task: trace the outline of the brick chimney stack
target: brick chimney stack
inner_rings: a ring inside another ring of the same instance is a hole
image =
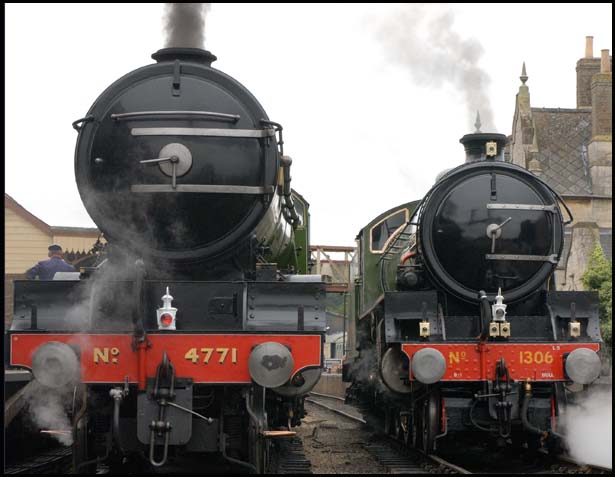
[[[592,76],[600,72],[600,67],[601,59],[593,57],[593,36],[586,36],[585,57],[578,60],[576,69],[577,75],[577,108],[591,108],[591,84]]]
[[[611,72],[610,65],[611,61],[610,59],[609,50],[608,49],[605,49],[601,50],[601,68],[600,72],[603,73],[609,73]]]
[[[593,36],[586,36],[585,58],[593,58]]]
[[[608,50],[601,50],[600,71],[593,75],[591,83],[592,137],[588,149],[588,155],[593,193],[597,195],[612,196],[612,85],[611,58]]]

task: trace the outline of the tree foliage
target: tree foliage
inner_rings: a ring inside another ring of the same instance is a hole
[[[586,289],[599,292],[600,302],[600,318],[601,330],[603,338],[608,347],[611,348],[612,344],[612,262],[607,259],[600,244],[596,243],[590,257],[587,269],[582,278],[582,282]]]

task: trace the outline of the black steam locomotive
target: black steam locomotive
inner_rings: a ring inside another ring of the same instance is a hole
[[[351,382],[346,398],[357,403],[389,433],[426,452],[432,452],[441,438],[459,435],[491,436],[501,443],[561,446],[558,420],[570,397],[566,384],[587,385],[598,378],[601,368],[597,292],[555,291],[553,275],[562,250],[564,221],[561,205],[570,213],[559,196],[545,183],[526,170],[504,161],[505,135],[476,132],[460,139],[466,150],[466,163],[441,175],[423,200],[400,205],[382,214],[361,230],[357,238],[359,247],[354,266],[352,312],[349,353],[344,364],[344,380]]]
[[[78,132],[74,171],[83,203],[109,243],[97,266],[81,270],[81,275],[46,281],[15,282],[15,315],[10,335],[11,365],[29,367],[45,393],[69,387],[72,400],[67,406],[72,425],[73,444],[75,472],[93,471],[97,464],[114,465],[140,456],[154,468],[177,463],[190,456],[207,454],[260,473],[266,471],[274,439],[292,436],[303,415],[303,397],[320,379],[325,318],[325,286],[320,276],[308,275],[309,204],[289,186],[291,159],[283,153],[282,125],[269,120],[263,108],[247,89],[232,78],[210,66],[216,56],[197,48],[165,48],[151,56],[158,62],[124,75],[102,93],[85,116],[72,124]]]

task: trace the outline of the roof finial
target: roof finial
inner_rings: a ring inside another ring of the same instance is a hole
[[[523,85],[525,85],[525,84],[528,79],[528,77],[526,71],[526,67],[525,62],[523,62],[522,73],[520,77],[521,80]]]
[[[475,125],[476,129],[475,133],[481,133],[480,129],[481,125],[480,116],[479,112],[477,109],[477,113]]]

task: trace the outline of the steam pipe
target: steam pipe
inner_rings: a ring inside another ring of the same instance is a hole
[[[224,427],[224,415],[222,410],[221,410],[219,422],[219,427],[220,431],[219,436],[220,442],[220,446],[222,457],[229,462],[238,465],[245,467],[249,469],[256,474],[257,471],[256,466],[250,463],[237,459],[230,457],[226,454],[226,434],[222,431]]]
[[[144,340],[137,343],[138,363],[138,388],[140,391],[144,391],[146,386],[146,354],[147,342]]]
[[[84,388],[81,407],[78,412],[73,421],[73,468],[76,473],[80,467],[80,465],[78,465],[76,460],[77,454],[74,450],[74,448],[77,442],[76,438],[78,429],[77,428],[79,422],[83,417],[86,411],[87,407],[87,400],[88,396],[87,385]]]
[[[121,443],[121,437],[119,421],[120,415],[120,406],[122,401],[124,397],[128,395],[129,390],[128,385],[128,376],[126,379],[125,386],[123,390],[117,387],[110,390],[109,395],[113,398],[114,402],[113,421],[112,433],[112,437],[121,453],[125,453]]]
[[[281,161],[283,170],[284,180],[283,191],[284,201],[284,205],[288,211],[289,220],[293,226],[299,223],[300,219],[296,212],[293,201],[292,200],[290,182],[291,184],[290,167],[292,163],[292,159],[288,156],[282,156]]]
[[[103,461],[107,459],[110,453],[111,446],[111,442],[108,438],[104,455],[93,459],[81,462],[77,464],[77,454],[74,450],[74,447],[77,441],[74,438],[73,447],[73,468],[75,473],[79,473],[79,470],[85,466],[92,464],[96,464]],[[78,435],[77,434],[77,426],[79,422],[83,417],[86,411],[87,407],[88,391],[87,392],[87,385],[84,390],[82,406],[74,420],[73,429],[74,436]],[[86,444],[86,452],[87,450],[87,442]],[[85,454],[87,457],[87,452]]]
[[[531,384],[529,381],[525,381],[524,388],[525,389],[523,402],[521,410],[521,418],[523,427],[528,431],[536,435],[541,436],[541,441],[545,440],[564,440],[564,437],[554,431],[541,430],[540,428],[536,427],[529,421],[528,417],[529,403],[532,397]]]
[[[525,392],[521,412],[521,418],[523,426],[525,429],[534,434],[544,437],[548,436],[548,432],[540,429],[532,425],[528,419],[528,415],[529,403],[531,399],[531,392],[529,393]]]
[[[143,293],[143,285],[145,274],[145,265],[142,259],[138,259],[135,263],[135,282],[134,297],[133,320],[135,327],[135,336],[139,339],[143,339],[145,334],[143,322],[143,301],[142,297]]]
[[[557,331],[555,315],[551,306],[547,302],[546,306],[549,313],[553,336],[554,341],[557,341],[558,339],[557,335]]]
[[[120,440],[120,429],[119,422],[120,408],[121,398],[114,397],[114,403],[113,426],[113,437],[120,451],[124,453]]]
[[[142,258],[135,261],[135,281],[133,314],[134,334],[134,346],[133,350],[136,350],[138,355],[138,389],[141,391],[145,390],[146,384],[146,357],[147,341],[143,321],[143,285],[145,274],[145,266]]]
[[[256,466],[247,462],[237,459],[230,457],[226,454],[226,435],[222,432],[220,435],[220,442],[222,457],[229,462],[249,469],[255,473],[257,472]]]
[[[480,308],[480,331],[479,338],[481,341],[487,338],[488,334],[489,320],[488,318],[491,316],[491,312],[489,303],[488,298],[484,290],[479,290]]]
[[[248,413],[250,418],[254,421],[258,429],[260,426],[260,421],[254,412],[251,406],[250,400],[250,396],[248,392],[246,392],[245,395],[246,405],[246,409]]]
[[[107,446],[106,448],[105,455],[86,461],[80,463],[76,466],[75,470],[76,474],[82,467],[92,464],[96,464],[100,462],[102,462],[106,460],[110,454],[110,450],[111,446],[109,441]]]

